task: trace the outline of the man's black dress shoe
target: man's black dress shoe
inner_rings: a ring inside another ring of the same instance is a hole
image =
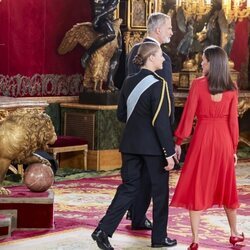
[[[133,225],[133,223],[131,227],[132,229],[133,230],[152,230],[153,226],[152,222],[148,219],[146,218],[143,224],[136,226],[138,225]]]
[[[157,243],[152,243],[151,247],[154,248],[169,247],[171,247],[177,245],[177,240],[175,239],[171,240],[170,238],[166,237],[163,242]]]
[[[126,216],[127,221],[128,220],[132,220],[131,212],[132,211],[128,210]]]
[[[114,250],[114,249],[111,245],[108,239],[108,235],[102,230],[98,228],[96,228],[94,232],[93,232],[91,236],[94,241],[96,241],[99,248],[105,250]]]

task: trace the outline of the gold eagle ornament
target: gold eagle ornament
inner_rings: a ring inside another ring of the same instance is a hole
[[[108,76],[110,68],[110,62],[114,54],[119,46],[118,39],[118,35],[120,35],[120,26],[122,22],[122,19],[117,19],[113,21],[113,25],[115,32],[116,37],[110,42],[95,51],[91,56],[89,62],[86,67],[84,77],[83,84],[84,88],[91,91],[98,92],[104,92],[103,86],[108,80]],[[103,34],[98,33],[94,30],[91,22],[76,23],[71,29],[67,31],[58,49],[58,54],[63,55],[71,51],[75,48],[78,43],[85,49],[87,50],[96,39],[99,36]]]

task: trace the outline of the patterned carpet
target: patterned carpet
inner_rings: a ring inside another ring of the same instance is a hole
[[[96,250],[98,249],[94,241],[92,241],[90,236],[92,232],[92,230],[85,228],[76,228],[69,230],[65,230],[61,232],[52,233],[36,237],[26,239],[22,239],[14,241],[10,243],[4,243],[0,244],[0,249],[3,250]],[[131,235],[129,236],[125,234],[120,233],[116,233],[111,240],[113,247],[117,250],[147,250],[152,249],[150,246],[150,239],[143,237],[135,236]],[[185,250],[187,246],[178,244],[178,247],[170,248],[173,250]],[[201,248],[205,250],[209,248]]]
[[[53,188],[55,195],[55,230],[14,232],[11,238],[5,240],[0,243],[0,250],[16,249],[20,250],[29,249],[97,249],[90,237],[91,233],[105,212],[113,196],[117,186],[121,181],[119,175],[119,171],[100,173],[105,176],[62,181],[57,180]],[[212,208],[203,213],[200,230],[200,241],[201,249],[233,249],[228,243],[229,231],[223,208]],[[240,232],[243,231],[248,239],[250,235],[250,177],[250,164],[239,164],[236,169],[239,195],[241,206],[238,212],[238,221]],[[116,249],[150,249],[150,233],[145,231],[134,231],[130,230],[130,222],[124,219],[111,240],[111,242]],[[178,240],[178,246],[170,249],[186,249],[190,242],[191,235],[188,216],[188,212],[183,209],[170,208],[169,229],[169,236]],[[174,188],[179,176],[178,172],[171,172],[171,197],[174,191]],[[245,244],[241,249],[250,249],[250,241],[246,239]],[[151,207],[148,216],[151,219]],[[234,249],[240,249],[239,247]]]

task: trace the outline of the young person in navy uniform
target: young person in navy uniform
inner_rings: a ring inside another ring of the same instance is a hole
[[[157,12],[152,14],[148,17],[147,24],[147,36],[143,42],[154,42],[159,45],[169,43],[172,36],[173,35],[171,17],[163,13]],[[172,109],[171,118],[171,123],[174,124],[174,97],[173,93],[172,74],[172,65],[170,57],[165,53],[163,54],[165,60],[163,63],[163,68],[156,71],[158,75],[164,78],[168,85],[171,102],[171,111]],[[132,62],[136,54],[137,54],[140,43],[134,45],[129,54],[127,58],[126,67],[126,74],[129,75],[139,72],[140,67]]]
[[[108,238],[112,236],[130,205],[134,201],[140,186],[143,169],[146,168],[149,174],[150,179],[147,185],[152,186],[153,208],[153,225],[151,239],[152,247],[160,247],[169,246],[169,239],[166,235],[166,229],[168,213],[168,170],[173,169],[175,163],[173,157],[175,157],[175,147],[171,131],[170,117],[171,113],[171,107],[168,87],[164,79],[153,72],[161,68],[164,60],[163,53],[159,45],[153,42],[142,43],[134,60],[135,63],[141,66],[141,70],[136,74],[125,79],[122,87],[118,105],[117,114],[118,119],[126,124],[120,146],[120,151],[122,155],[122,165],[121,172],[122,184],[118,187],[114,198],[105,215],[101,220],[95,230],[92,234],[92,238],[96,241],[99,248],[107,250],[115,249],[111,245]]]
[[[144,169],[142,182],[141,185],[141,189],[138,193],[138,195],[132,205],[127,214],[127,218],[132,220],[132,230],[152,230],[152,224],[150,220],[146,217],[146,212],[150,204],[151,198],[151,188],[148,184],[149,180],[149,177],[146,169]],[[172,30],[171,17],[163,13],[157,13],[152,13],[149,17],[147,23],[147,36],[143,42],[153,42],[159,45],[159,46],[164,43],[169,43],[170,39],[173,34]],[[169,92],[171,104],[171,114],[170,118],[171,124],[172,126],[174,122],[174,101],[172,79],[172,71],[171,60],[169,56],[163,52],[164,60],[162,69],[157,70],[156,73],[164,79],[168,85]],[[126,64],[127,75],[131,75],[140,71],[140,67],[132,62],[135,55],[137,54],[140,44],[136,44],[131,50],[128,56]],[[169,246],[176,245],[176,240],[169,240]],[[170,132],[169,136],[173,134]]]

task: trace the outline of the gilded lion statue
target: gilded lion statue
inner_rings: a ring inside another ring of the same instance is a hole
[[[111,68],[117,66],[111,65],[111,60],[116,52],[119,48],[119,44],[120,26],[122,22],[122,19],[117,19],[113,21],[116,38],[95,51],[91,56],[88,64],[85,70],[84,78],[83,83],[84,88],[91,91],[98,92],[105,92],[103,87],[104,83],[108,83],[108,90],[114,90],[113,79],[112,79],[114,72],[110,74]],[[63,39],[59,46],[58,51],[59,55],[63,55],[73,50],[78,43],[87,50],[100,34],[96,32],[93,28],[92,23],[88,22],[83,23],[78,23],[69,30],[65,34]],[[114,64],[118,62],[114,62]]]
[[[13,164],[22,164],[43,163],[50,166],[49,161],[34,153],[38,149],[46,150],[49,144],[53,144],[57,138],[54,127],[51,120],[49,116],[39,110],[33,109],[19,109],[14,111],[2,121],[0,121],[0,195],[7,195],[11,192],[1,186],[10,165]]]

